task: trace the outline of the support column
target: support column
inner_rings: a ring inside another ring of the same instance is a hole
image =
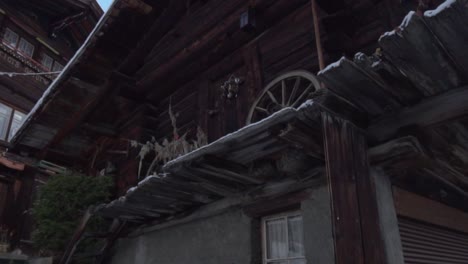
[[[358,128],[349,122],[324,111],[322,114],[325,154],[327,175],[331,198],[332,220],[334,230],[335,246],[335,264],[364,264],[386,263],[384,255],[383,242],[378,221],[378,215],[375,186],[370,177],[367,154],[367,145],[365,134]]]
[[[376,195],[379,217],[380,227],[383,239],[386,263],[399,264],[404,264],[404,260],[401,240],[399,231],[398,222],[393,196],[391,183],[389,177],[380,169],[371,169],[371,176],[375,184]]]

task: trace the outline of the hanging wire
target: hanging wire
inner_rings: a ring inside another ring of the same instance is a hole
[[[0,76],[6,76],[10,77],[19,76],[33,76],[50,75],[59,74],[62,72],[60,71],[56,71],[52,72],[47,72],[29,73],[11,72],[0,72]]]

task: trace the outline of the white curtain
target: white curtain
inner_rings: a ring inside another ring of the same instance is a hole
[[[288,256],[291,257],[300,257],[304,256],[303,239],[303,229],[302,218],[303,217],[299,216],[288,217],[288,238],[289,252]]]
[[[288,254],[287,235],[287,227],[285,217],[280,219],[270,220],[266,222],[267,236],[267,255],[268,259],[278,259],[287,258]]]

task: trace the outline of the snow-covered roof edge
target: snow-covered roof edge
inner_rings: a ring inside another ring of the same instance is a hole
[[[101,30],[108,20],[113,11],[114,7],[122,0],[115,0],[104,14],[100,19],[92,31],[83,44],[78,50],[59,75],[49,86],[37,102],[33,108],[28,114],[25,120],[22,125],[14,136],[10,142],[13,146],[17,144],[22,137],[24,132],[31,124],[40,110],[44,109],[48,102],[54,97],[56,93],[59,89],[61,84],[66,81],[70,71],[71,71],[80,59],[87,49],[89,47],[95,42],[99,39]]]

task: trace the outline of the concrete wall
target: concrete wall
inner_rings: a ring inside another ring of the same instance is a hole
[[[208,218],[148,233],[136,238],[121,239],[115,249],[112,263],[119,264],[127,264],[131,263],[146,264],[261,264],[261,241],[260,218],[251,218],[245,215],[240,208],[226,213]],[[334,255],[328,189],[324,186],[313,191],[309,199],[302,202],[301,207],[304,223],[304,240],[306,255],[308,263],[319,264],[329,264],[334,263]]]
[[[334,244],[332,232],[331,214],[329,190],[327,186],[322,186],[321,188],[315,189],[309,199],[302,202],[301,209],[303,215],[304,229],[304,243],[307,263],[316,264],[330,264],[334,263]]]
[[[199,220],[186,224],[176,226],[146,234],[137,238],[120,240],[116,248],[112,263],[121,264],[128,264],[132,263],[145,264],[184,264],[188,263],[193,264],[242,264],[251,263],[251,252],[252,247],[250,232],[251,234],[252,221],[239,210],[233,211],[206,219]]]

